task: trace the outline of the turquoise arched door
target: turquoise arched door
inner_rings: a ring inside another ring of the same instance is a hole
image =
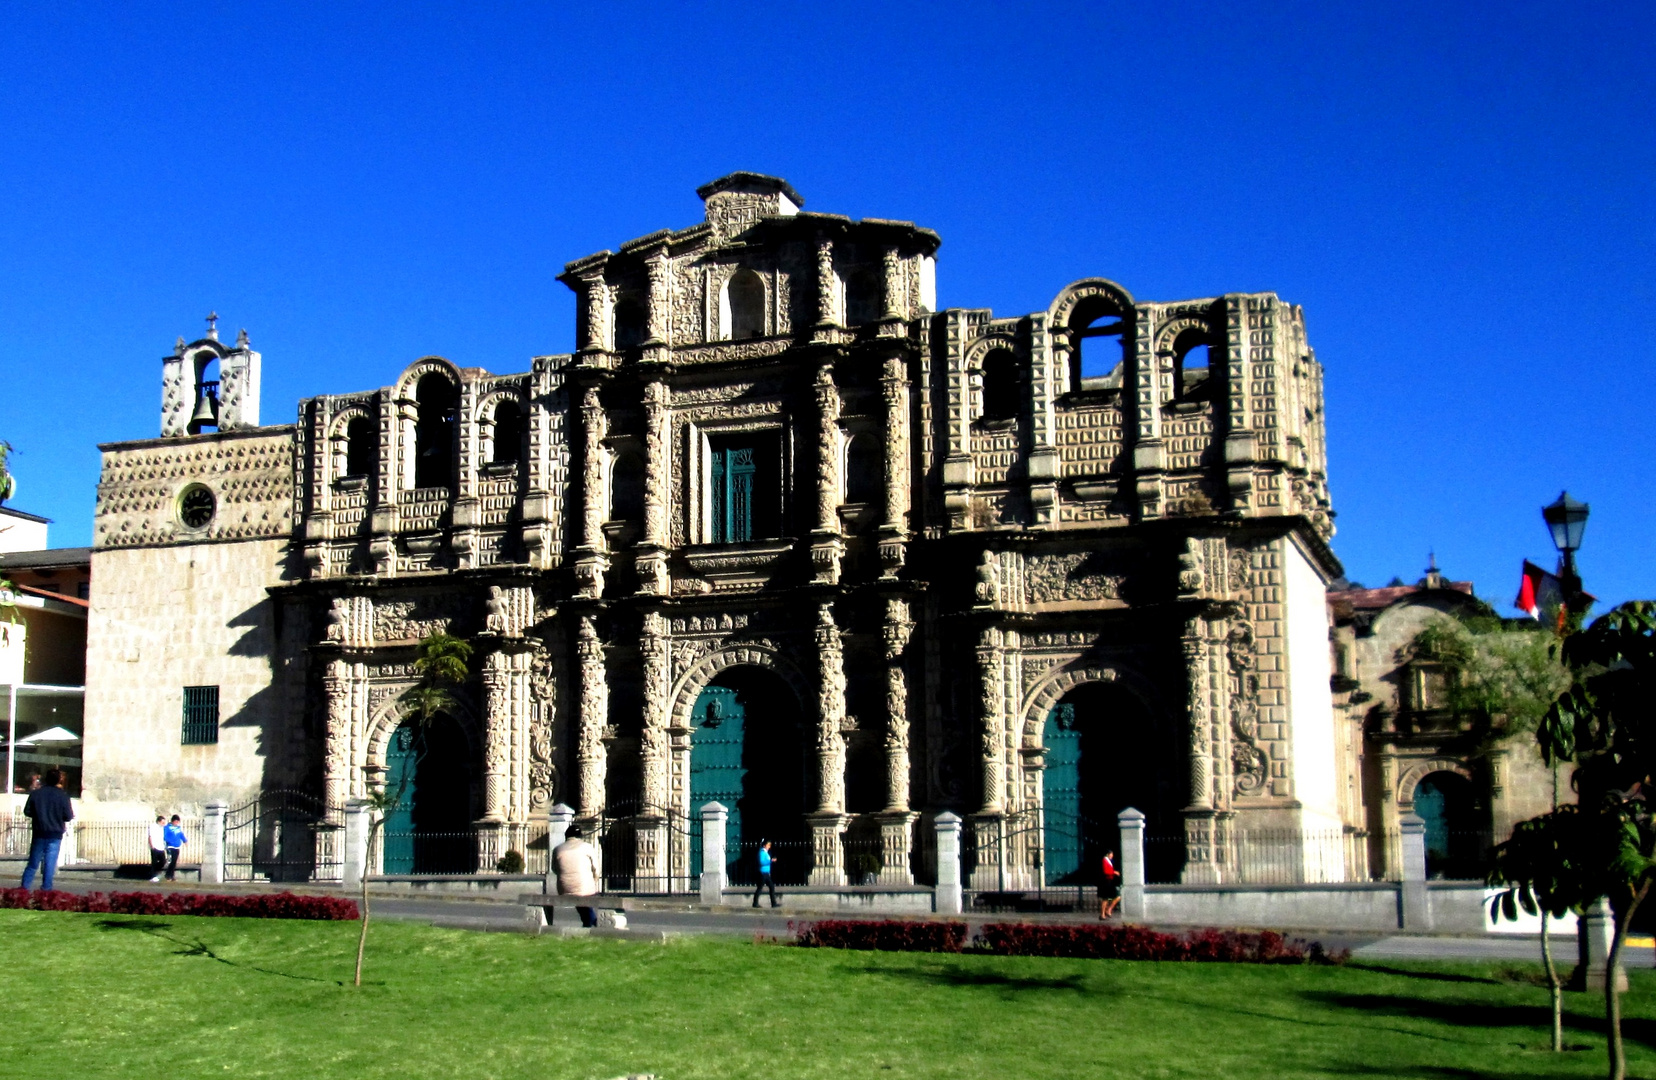
[[[691,721],[690,810],[692,817],[699,820],[702,806],[716,801],[729,810],[726,831],[726,862],[733,869],[740,851],[741,825],[740,805],[744,791],[745,770],[743,764],[744,708],[734,689],[710,685],[702,690],[693,708]],[[699,873],[701,865],[700,832],[692,833],[691,873]]]
[[[387,874],[406,874],[414,872],[414,807],[418,761],[414,726],[405,723],[393,733],[387,750],[385,780],[387,793],[398,798],[395,807],[387,813],[382,828],[383,872]]]
[[[1043,726],[1043,745],[1046,749],[1043,782],[1043,867],[1046,884],[1071,883],[1081,878],[1083,850],[1080,764],[1082,750],[1081,735],[1075,704],[1061,703],[1050,712]]]

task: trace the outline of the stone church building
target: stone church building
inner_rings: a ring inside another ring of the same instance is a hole
[[[1343,800],[1325,588],[1341,572],[1331,549],[1321,379],[1300,308],[1264,292],[1149,303],[1102,277],[1073,282],[1031,314],[936,307],[937,234],[910,223],[813,212],[785,180],[738,172],[699,188],[706,217],[568,263],[560,278],[578,297],[576,349],[504,375],[425,356],[378,388],[302,400],[294,424],[260,426],[260,354],[213,331],[164,358],[160,437],[103,445],[93,559],[84,789],[95,813],[128,814],[298,788],[337,808],[402,770],[415,770],[412,828],[474,834],[482,870],[506,834],[564,803],[611,836],[604,856],[654,888],[692,888],[700,806],[729,806],[732,853],[764,836],[800,846],[813,883],[845,883],[848,851],[875,851],[879,882],[926,881],[930,817],[946,809],[964,816],[976,886],[1018,888],[1084,878],[1128,805],[1143,811],[1164,879],[1226,880],[1229,839],[1247,828],[1338,834],[1366,824]],[[417,640],[437,630],[468,638],[477,652],[458,707],[429,726],[415,763],[405,701]],[[1339,880],[1307,840],[1307,875]]]

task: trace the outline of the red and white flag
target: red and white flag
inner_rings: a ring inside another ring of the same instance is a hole
[[[1562,605],[1563,597],[1562,583],[1557,576],[1526,560],[1523,562],[1521,583],[1515,606],[1531,618],[1539,621],[1544,610],[1550,610]]]

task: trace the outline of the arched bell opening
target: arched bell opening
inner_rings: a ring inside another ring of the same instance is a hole
[[[778,881],[803,881],[808,870],[805,821],[808,766],[801,722],[802,708],[792,689],[780,676],[762,667],[743,665],[725,669],[701,691],[691,712],[690,813],[696,819],[709,802],[718,802],[729,810],[726,828],[727,873],[733,881],[752,878],[759,842],[772,840]],[[701,866],[700,833],[692,837],[691,866]]]
[[[473,829],[473,765],[470,745],[457,721],[441,712],[424,725],[412,720],[405,721],[392,734],[386,747],[385,790],[396,800],[382,827],[383,872],[387,874],[472,873],[477,871],[477,845]]]
[[[1180,760],[1177,751],[1142,700],[1116,683],[1087,683],[1070,690],[1053,708],[1044,721],[1041,825],[1041,872],[1047,885],[1095,885],[1101,878],[1101,860],[1107,850],[1120,855],[1118,814],[1131,807],[1146,815],[1145,868],[1150,881],[1178,880],[1184,859],[1181,807],[1187,802],[1180,773],[1169,764]]]

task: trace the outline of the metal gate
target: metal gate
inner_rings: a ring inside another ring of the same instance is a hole
[[[343,815],[336,807],[332,815],[323,800],[294,789],[264,792],[244,805],[228,811],[225,822],[225,880],[289,882],[342,880]]]
[[[605,891],[648,894],[693,893],[699,889],[701,828],[699,820],[687,819],[683,814],[629,802],[607,808],[599,823],[599,836],[593,841],[601,850]],[[639,870],[638,847],[640,840],[640,818],[644,823],[661,825],[654,839],[662,848],[657,854],[657,873],[645,873]]]

